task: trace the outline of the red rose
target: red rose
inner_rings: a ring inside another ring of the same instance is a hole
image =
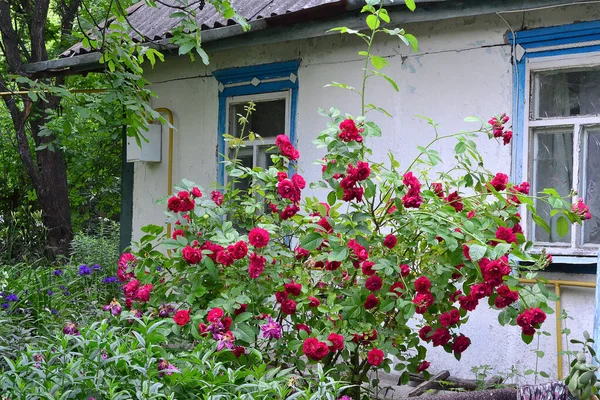
[[[225,266],[229,266],[233,264],[235,260],[233,255],[228,251],[222,251],[218,253],[217,258],[217,262]]]
[[[369,294],[367,297],[367,298],[363,305],[364,305],[365,309],[371,309],[376,307],[379,303],[379,299],[373,294]]]
[[[471,294],[467,296],[459,296],[458,299],[461,308],[467,311],[474,311],[478,304],[478,299],[474,297]]]
[[[234,315],[236,316],[241,314],[245,312],[246,312],[248,305],[246,304],[240,304],[234,311]]]
[[[203,323],[199,323],[198,326],[198,330],[200,335],[204,337],[208,336],[209,333],[207,325]]]
[[[140,285],[140,283],[137,279],[133,279],[123,286],[124,293],[127,298],[133,298],[137,292],[138,289]]]
[[[396,236],[392,234],[390,234],[386,236],[383,243],[384,246],[390,249],[394,248],[396,245],[398,240]]]
[[[138,289],[136,295],[136,299],[143,303],[148,302],[150,297],[150,293],[154,285],[150,284],[145,284],[147,285],[144,285]]]
[[[335,333],[331,333],[328,337],[328,341],[332,344],[328,347],[331,352],[339,351],[343,350],[344,346],[344,336]]]
[[[278,135],[276,138],[276,145],[279,149],[282,156],[287,157],[291,161],[296,161],[299,157],[299,153],[294,147],[291,143],[289,139],[286,135]]]
[[[368,278],[365,283],[365,287],[370,291],[377,291],[381,289],[383,284],[382,280],[379,276],[375,275]]]
[[[261,248],[265,247],[268,243],[270,238],[268,231],[262,228],[253,228],[250,232],[248,237],[250,244],[256,248]]]
[[[430,281],[427,277],[423,276],[422,276],[418,278],[417,278],[414,283],[415,289],[418,293],[428,293],[431,286],[431,282]]]
[[[522,327],[522,331],[523,335],[528,336],[532,336],[535,334],[536,330],[536,329],[531,326],[524,326],[526,327]]]
[[[457,191],[455,191],[447,196],[444,200],[449,203],[449,205],[453,207],[457,212],[461,212],[464,208],[464,206],[461,200],[462,200]]]
[[[341,265],[341,262],[337,261],[326,261],[325,266],[325,270],[332,271],[338,270]]]
[[[190,264],[195,265],[193,264],[198,264],[202,259],[202,252],[199,248],[194,248],[188,245],[182,249],[182,256],[185,261]]]
[[[443,199],[444,195],[442,183],[436,182],[438,183],[432,183],[431,189],[435,194],[437,196]]]
[[[523,314],[518,315],[516,320],[517,324],[521,327],[526,327],[532,325],[532,315],[530,311],[531,310],[527,310],[522,313]]]
[[[182,202],[180,198],[176,196],[173,196],[168,199],[168,209],[173,212],[180,212],[182,207]]]
[[[490,183],[491,186],[497,191],[501,191],[506,189],[506,185],[508,182],[508,176],[505,174],[501,173],[497,173],[493,179]]]
[[[400,273],[402,277],[405,277],[409,275],[410,273],[410,269],[409,265],[405,264],[403,264],[399,266],[400,270]]]
[[[230,317],[225,317],[221,319],[221,322],[225,331],[229,331],[233,321],[232,320]]]
[[[279,303],[283,302],[284,300],[288,298],[288,293],[284,291],[279,291],[275,293],[275,295],[276,301]]]
[[[368,363],[372,365],[377,367],[378,366],[384,361],[385,357],[385,355],[383,351],[379,349],[375,348],[374,348],[369,351],[367,355],[367,359]]]
[[[417,372],[422,372],[429,368],[430,367],[430,363],[427,361],[423,361],[417,368]]]
[[[309,251],[305,249],[300,247],[296,247],[294,251],[296,259],[299,260],[306,258],[310,255],[310,252]]]
[[[396,294],[399,298],[400,297],[403,295],[403,292],[402,292],[405,288],[404,284],[401,282],[394,282],[396,283],[392,284],[389,291]]]
[[[372,276],[376,274],[376,271],[371,268],[376,264],[374,262],[368,261],[364,261],[361,266],[361,268],[363,275],[368,276]]]
[[[298,331],[302,330],[306,332],[309,336],[311,334],[311,330],[310,327],[304,324],[300,323],[298,323],[297,325],[296,323],[295,329]]]
[[[506,131],[503,136],[503,144],[505,145],[509,144],[511,140],[513,135],[512,131]]]
[[[292,176],[291,180],[294,185],[295,186],[300,189],[304,189],[306,185],[306,182],[302,176],[298,174],[296,174]]]
[[[236,358],[238,358],[242,355],[245,354],[245,348],[241,346],[237,346],[233,348],[232,351]]]
[[[443,346],[445,345],[450,341],[451,337],[447,328],[437,328],[431,336],[431,340],[433,344],[434,347],[439,346]]]
[[[310,301],[309,303],[309,307],[313,308],[317,307],[321,304],[320,300],[312,296],[309,296],[308,299]]]
[[[223,309],[219,308],[213,308],[208,312],[207,317],[207,321],[210,322],[216,322],[220,320],[224,315],[224,313]]]
[[[233,249],[232,254],[235,259],[238,260],[242,259],[246,256],[248,252],[248,248],[247,244],[243,241],[239,241],[233,245]]]
[[[213,201],[217,206],[221,206],[223,202],[224,199],[223,194],[216,190],[211,192],[211,198]]]
[[[345,142],[356,141],[360,143],[363,140],[359,130],[356,126],[354,120],[350,119],[346,119],[340,123],[339,127],[341,131],[338,135],[338,138]]]
[[[302,287],[302,285],[298,283],[293,282],[286,284],[284,284],[284,288],[286,293],[292,296],[296,296],[300,295]]]
[[[303,351],[306,356],[310,359],[315,361],[319,361],[325,357],[329,352],[327,344],[319,341],[315,338],[307,338],[303,344]]]
[[[191,195],[197,198],[201,197],[202,195],[202,194],[199,188],[195,187],[193,187],[191,191]]]
[[[264,269],[264,266],[266,262],[266,258],[255,253],[250,254],[250,262],[248,270],[250,277],[254,279],[259,277],[262,273]]]
[[[477,283],[479,284],[472,285],[470,289],[471,289],[470,295],[474,297],[474,298],[478,300],[486,297],[491,295],[493,291],[493,287],[492,286],[485,283]]]
[[[172,235],[172,239],[174,239],[176,240],[178,236],[179,236],[185,237],[185,233],[184,231],[180,229],[177,229],[173,231]]]
[[[546,319],[546,313],[540,309],[539,308],[535,308],[531,310],[532,312],[532,320],[533,324],[539,324],[543,323]]]
[[[279,213],[279,216],[281,220],[287,220],[291,218],[297,214],[300,210],[300,208],[295,204],[291,205],[288,205],[284,210]]]
[[[461,335],[456,338],[452,344],[452,349],[454,353],[459,354],[463,352],[470,346],[471,342],[471,340],[467,337],[461,334]]]
[[[511,243],[513,243],[517,244],[517,241],[516,237],[511,228],[503,227],[501,226],[497,229],[496,234],[496,238],[510,244]],[[489,243],[493,246],[497,245],[499,242],[495,240],[493,240]]]
[[[297,305],[295,301],[291,299],[286,299],[281,302],[281,310],[284,314],[291,315],[295,313],[296,311],[296,307]]]
[[[183,326],[187,324],[190,320],[190,315],[191,309],[189,310],[180,310],[176,312],[173,318],[173,319],[179,326]]]
[[[430,333],[432,332],[432,327],[427,325],[424,325],[419,331],[419,336],[422,340],[427,342],[431,341],[431,337]]]
[[[432,294],[430,293],[417,293],[414,299],[413,298],[413,302],[416,306],[416,313],[420,314],[424,314],[428,309],[434,302],[435,300]]]

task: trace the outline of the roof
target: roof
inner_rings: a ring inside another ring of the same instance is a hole
[[[348,0],[231,0],[231,4],[238,14],[250,22],[262,19],[270,19],[272,24],[284,23],[283,18],[278,21],[274,18],[294,14],[295,18],[302,17],[309,18],[330,16],[345,12],[348,5]],[[131,34],[135,41],[148,42],[171,38],[172,31],[178,24],[181,19],[169,17],[178,10],[167,5],[180,4],[175,0],[163,0],[161,4],[157,2],[157,7],[150,7],[143,0],[127,9],[129,23],[134,29]],[[229,26],[237,24],[233,19],[226,20],[219,14],[212,4],[206,3],[202,10],[198,10],[200,3],[194,7],[197,14],[197,22],[203,31]],[[60,57],[70,57],[75,55],[84,54],[88,52],[79,42],[63,53]]]

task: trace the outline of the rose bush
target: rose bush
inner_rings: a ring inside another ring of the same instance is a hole
[[[278,135],[271,168],[245,168],[235,156],[224,161],[228,185],[209,194],[185,179],[167,201],[167,222],[176,227],[171,237],[166,237],[161,226],[145,226],[143,238],[119,262],[119,277],[124,286],[125,305],[133,315],[172,319],[169,342],[210,342],[228,361],[241,362],[256,349],[268,353],[274,365],[289,367],[308,377],[313,369],[308,364],[320,364],[334,376],[358,386],[367,379],[370,369],[397,369],[406,383],[410,372],[427,372],[426,343],[452,353],[459,359],[472,340],[459,332],[471,312],[484,305],[499,310],[499,323],[519,326],[527,343],[551,310],[545,302],[553,297],[543,285],[523,286],[517,277],[520,270],[534,271],[546,267],[552,260],[544,254],[533,257],[528,252],[534,245],[526,239],[521,224],[524,211],[547,230],[547,223],[535,213],[533,197],[546,202],[574,224],[590,216],[581,198],[575,203],[551,190],[529,196],[529,183],[511,183],[506,173],[487,171],[473,139],[480,133],[505,145],[511,141],[507,115],[496,116],[473,131],[442,135],[436,132],[435,140],[421,148],[419,156],[411,162],[397,160],[391,152],[387,162],[372,161],[369,139],[383,134],[376,124],[365,117],[368,111],[386,111],[365,101],[364,92],[336,82],[338,87],[359,93],[363,105],[359,116],[348,115],[334,108],[320,112],[331,121],[314,143],[328,152],[320,161],[323,179],[310,183],[310,188],[323,191],[322,198],[302,196],[307,184],[295,165],[301,155],[285,135]],[[381,75],[397,89],[393,80],[379,71],[387,62],[369,51],[376,33],[395,35],[414,47],[417,39],[401,30],[381,27],[390,20],[386,10],[365,5],[370,34],[339,28],[341,32],[360,36],[368,43],[364,80]],[[455,161],[450,169],[437,174],[441,160],[435,146],[441,141],[454,140]],[[240,118],[243,140],[258,140],[254,133],[245,131],[252,104]],[[235,183],[243,179],[252,183],[246,192],[236,188]],[[232,150],[241,147],[241,140],[226,136]],[[515,260],[531,261],[526,268]]]

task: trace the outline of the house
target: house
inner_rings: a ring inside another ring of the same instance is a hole
[[[566,194],[574,187],[586,200],[593,215],[600,215],[600,2],[564,0],[417,0],[417,10],[411,13],[401,0],[384,1],[394,26],[400,26],[419,39],[419,50],[415,53],[395,38],[381,36],[372,50],[390,63],[387,73],[399,83],[399,92],[395,92],[384,79],[370,81],[368,100],[387,109],[394,117],[374,116],[385,136],[373,139],[374,159],[384,159],[390,150],[402,164],[416,156],[416,147],[434,137],[432,129],[418,115],[430,116],[446,134],[473,127],[462,119],[471,115],[487,117],[506,111],[513,120],[514,139],[510,146],[503,146],[482,137],[477,143],[491,171],[508,173],[515,182],[529,181],[534,191],[551,186]],[[356,85],[361,81],[362,61],[357,54],[365,45],[354,37],[326,31],[343,25],[355,29],[364,27],[360,0],[239,0],[231,2],[254,28],[246,34],[233,22],[222,20],[208,4],[199,14],[210,65],[173,55],[146,74],[158,96],[152,105],[172,112],[176,129],[170,157],[168,128],[163,127],[161,163],[133,163],[132,219],[134,240],[143,224],[164,224],[162,207],[153,203],[167,194],[171,161],[173,183],[185,177],[209,189],[212,183],[227,179],[218,161],[226,146],[222,134],[235,131],[235,115],[249,99],[259,103],[254,126],[266,139],[246,149],[242,156],[247,165],[266,165],[265,151],[281,131],[289,135],[302,156],[299,166],[308,181],[318,179],[320,167],[311,163],[323,156],[310,143],[328,122],[317,114],[317,108],[334,106],[347,113],[359,114],[359,99],[338,88],[323,88],[333,81]],[[556,332],[567,326],[571,331],[569,338],[581,339],[583,330],[594,330],[594,283],[600,236],[600,218],[586,222],[583,228],[573,227],[565,239],[559,239],[554,230],[550,235],[538,230],[529,231],[527,236],[550,249],[556,263],[544,276],[560,282],[549,290],[561,290],[561,307],[570,314],[564,322],[551,315],[544,327],[554,335],[540,337],[540,349],[545,353],[537,368],[555,378],[566,376],[567,359],[558,353],[572,345],[564,337],[557,342]],[[507,373],[513,364],[521,374],[536,368],[535,345],[523,345],[517,329],[497,325],[497,312],[478,310],[464,330],[474,341],[460,363],[440,349],[431,350],[432,369],[450,369],[455,376],[474,378],[472,367],[489,364],[500,368],[494,372]],[[130,20],[147,39],[166,42],[175,22],[164,8],[149,8],[143,2],[130,9]],[[83,70],[97,65],[97,56],[76,45],[61,59],[40,66],[30,65],[33,70],[58,68]],[[439,148],[442,159],[453,159],[453,146]]]

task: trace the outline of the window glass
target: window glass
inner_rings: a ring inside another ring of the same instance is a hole
[[[584,222],[584,229],[583,240],[584,244],[600,244],[600,127],[585,129],[585,136],[586,140],[583,167],[583,171],[584,193],[582,193],[582,197],[588,206],[593,218]]]
[[[249,118],[249,123],[246,128],[246,133],[251,131],[259,135],[264,138],[272,138],[285,132],[286,99],[275,99],[277,100],[259,101],[255,101],[256,109]],[[248,102],[230,104],[229,117],[230,115],[229,127],[229,131],[232,136],[239,137],[241,130],[238,113],[245,116],[246,112],[244,108]]]
[[[583,70],[564,70],[536,73],[534,79],[535,85],[533,103],[533,115],[535,119],[554,117],[563,117],[600,114],[600,68]]]
[[[573,186],[573,128],[560,128],[558,129],[539,129],[533,131],[534,135],[533,169],[533,194],[541,192],[546,188],[554,188],[563,196],[567,196]],[[550,212],[552,208],[548,203],[535,201],[538,213],[549,225],[551,229],[550,235],[541,227],[536,224],[534,234],[536,242],[570,243],[570,233],[561,238],[556,231],[556,222],[559,216],[551,216]]]

